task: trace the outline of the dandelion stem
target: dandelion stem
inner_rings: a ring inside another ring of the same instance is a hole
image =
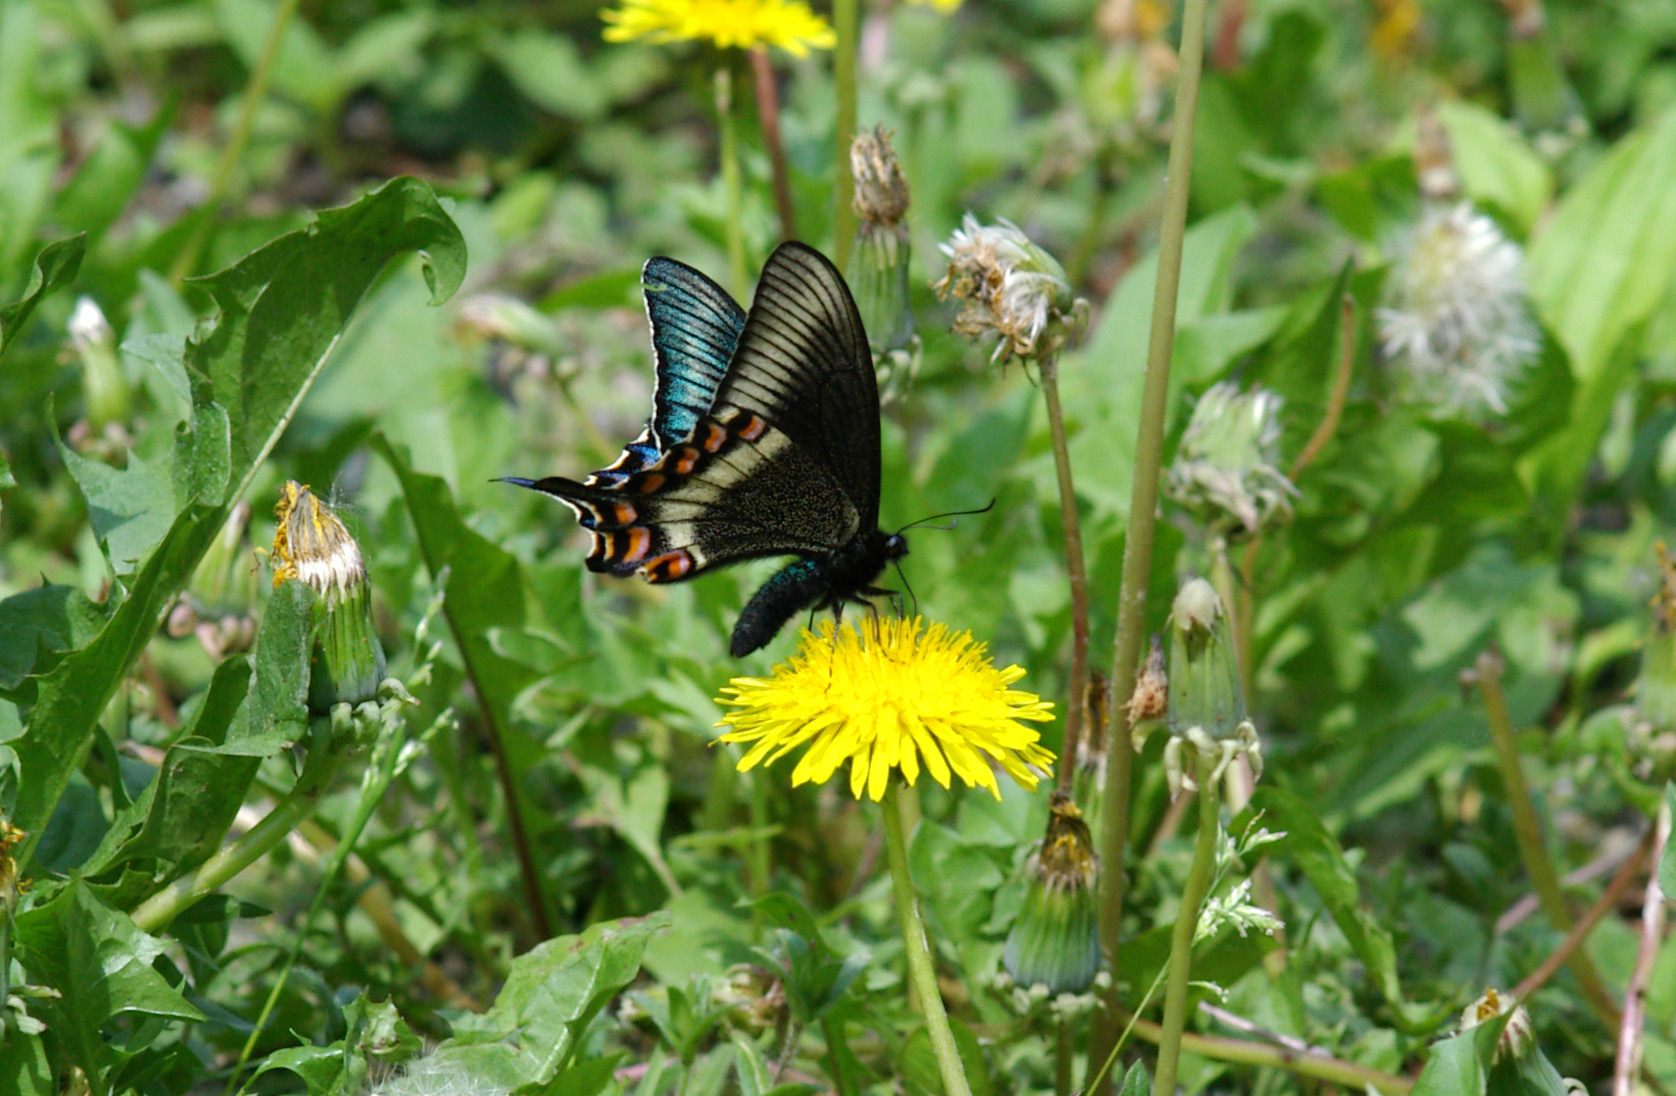
[[[911,985],[917,994],[934,1054],[947,1096],[972,1096],[938,987],[932,957],[909,871],[903,823],[908,815],[906,802],[893,782],[885,793],[883,807],[888,861],[902,930]]]
[[[1506,794],[1521,858],[1550,924],[1559,932],[1568,933],[1573,927],[1572,917],[1561,883],[1546,850],[1541,828],[1521,766],[1519,753],[1501,679],[1503,661],[1498,653],[1487,651],[1479,655],[1472,675],[1483,699],[1489,731]],[[1616,1029],[1621,1019],[1619,1009],[1587,954],[1580,950],[1573,953],[1568,962],[1590,1006],[1607,1029]]]
[[[205,199],[197,214],[197,221],[186,243],[178,253],[169,271],[170,282],[178,283],[192,271],[211,230],[235,169],[242,159],[252,128],[256,111],[265,99],[267,87],[286,31],[299,6],[299,0],[279,0],[261,52],[251,73],[232,133],[216,164]]]
[[[294,786],[265,817],[241,837],[212,856],[196,870],[148,898],[133,911],[132,918],[142,931],[155,934],[166,929],[180,914],[202,898],[213,892],[281,843],[296,826],[313,812],[354,745],[342,739],[312,749]]]
[[[1183,1030],[1185,1026],[1193,944],[1195,940],[1199,910],[1209,889],[1215,862],[1216,843],[1220,828],[1220,782],[1209,779],[1209,766],[1201,754],[1199,785],[1199,825],[1193,858],[1173,931],[1156,1072],[1153,1091],[1166,1094],[1175,1093]]]
[[[835,193],[833,259],[838,269],[846,271],[856,226],[856,214],[853,207],[853,178],[850,163],[850,149],[857,127],[858,0],[833,0],[833,21],[836,38],[834,65],[837,102],[835,146]]]
[[[743,232],[743,186],[739,158],[737,132],[733,112],[732,73],[729,63],[724,60],[715,73],[715,97],[720,139],[719,156],[727,203],[726,241],[728,250],[731,288],[736,297],[745,297],[747,276]]]
[[[1089,618],[1088,587],[1082,537],[1062,406],[1057,382],[1058,354],[1049,352],[1038,360],[1040,381],[1048,416],[1056,467],[1072,614],[1072,655],[1061,762],[1057,771],[1057,789],[1069,795],[1076,767],[1077,749],[1082,727],[1088,675]]]
[[[766,47],[758,47],[750,51],[759,121],[772,168],[774,192],[780,222],[782,240],[797,240],[795,211],[779,124],[780,112],[776,79]]]
[[[1124,555],[1112,678],[1113,706],[1124,704],[1132,692],[1144,641],[1147,588],[1150,575],[1169,377],[1191,175],[1192,156],[1206,20],[1206,0],[1185,0],[1179,53],[1180,69],[1162,214],[1156,282]],[[1127,717],[1110,720],[1105,815],[1102,831],[1101,949],[1110,968],[1116,969],[1121,930],[1132,771],[1131,727]],[[1114,978],[1092,1040],[1092,1055],[1103,1058],[1115,1041],[1118,988]],[[1111,1078],[1104,1079],[1098,1093],[1110,1093]]]
[[[1665,930],[1665,895],[1659,881],[1658,867],[1669,839],[1672,826],[1671,799],[1668,790],[1660,799],[1653,828],[1654,838],[1650,861],[1652,865],[1644,897],[1640,944],[1635,965],[1627,989],[1618,1040],[1612,1091],[1613,1096],[1633,1096],[1641,1069],[1646,1013],[1646,995]]]

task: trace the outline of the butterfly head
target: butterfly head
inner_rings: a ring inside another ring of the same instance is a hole
[[[887,561],[894,562],[907,555],[909,550],[906,538],[901,532],[887,534],[883,543],[883,554]]]

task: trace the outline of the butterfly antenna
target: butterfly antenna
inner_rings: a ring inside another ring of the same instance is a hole
[[[946,512],[917,520],[897,530],[898,535],[910,530],[944,518],[956,518],[987,513],[994,508],[997,502],[997,498],[992,497],[990,503],[979,509]],[[943,531],[951,530],[956,527],[957,522],[951,521],[947,526],[932,526]]]
[[[917,617],[919,613],[917,598],[898,560],[892,562],[913,606],[913,614]],[[900,603],[898,603],[898,614],[900,617]]]

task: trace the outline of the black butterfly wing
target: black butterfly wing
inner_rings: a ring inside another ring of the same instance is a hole
[[[665,450],[691,433],[701,416],[709,412],[746,321],[746,312],[714,281],[692,267],[664,256],[654,256],[642,266],[643,293],[651,332],[656,374],[653,415],[646,427],[608,467],[590,477],[591,482],[609,484],[656,461]]]
[[[675,444],[650,465],[609,484],[576,481],[558,477],[511,481],[557,497],[569,506],[594,539],[586,564],[590,570],[624,576],[637,573],[652,583],[684,580],[711,568],[746,559],[791,554],[816,556],[849,542],[862,530],[860,515],[841,486],[819,460],[757,414],[732,410],[717,418],[701,418],[687,441]]]
[[[752,307],[712,406],[719,417],[731,409],[760,415],[828,474],[853,505],[864,531],[876,528],[880,487],[879,402],[870,349],[859,311],[841,274],[823,255],[802,243],[788,242],[777,248],[764,266]]]

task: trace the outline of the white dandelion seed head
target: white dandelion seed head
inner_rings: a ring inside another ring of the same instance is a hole
[[[949,259],[947,272],[933,287],[941,298],[953,297],[964,303],[952,329],[975,340],[993,337],[997,339],[991,362],[1003,361],[1010,356],[1028,357],[1038,353],[1043,336],[1055,319],[1077,322],[1079,311],[1061,266],[1016,226],[1003,219],[996,225],[983,225],[970,212],[940,249]]]
[[[1239,530],[1253,534],[1265,524],[1290,513],[1290,499],[1298,492],[1279,467],[1280,413],[1285,402],[1277,393],[1258,387],[1242,393],[1233,382],[1221,382],[1204,392],[1195,407],[1165,479],[1165,494],[1196,515],[1207,528],[1223,532]]]
[[[1541,349],[1538,333],[1528,313],[1522,248],[1505,237],[1493,220],[1464,203],[1427,209],[1400,255],[1387,288],[1387,303],[1377,311],[1382,356],[1401,372],[1416,398],[1447,414],[1506,414],[1508,391]]]

